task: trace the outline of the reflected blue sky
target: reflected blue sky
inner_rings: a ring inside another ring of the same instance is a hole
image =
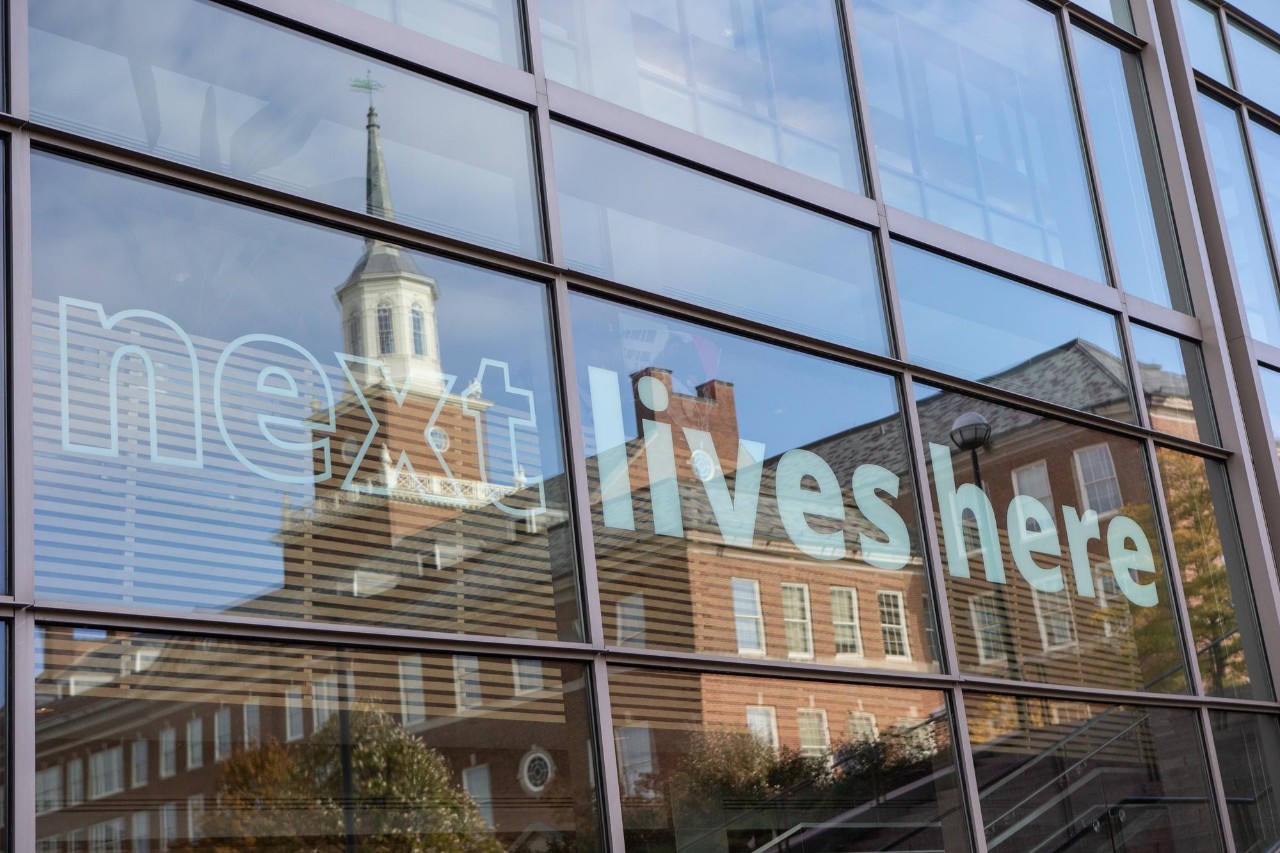
[[[1105,414],[1127,420],[1133,417],[1115,317],[1103,312],[902,243],[894,243],[893,252],[909,358],[914,362],[969,379],[980,380],[1036,397],[1084,409],[1111,407]],[[1093,366],[1094,382],[1064,363],[1043,362],[1044,370],[1026,369],[1002,376],[1013,367],[1023,365],[1077,340],[1087,345],[1080,357]]]
[[[523,37],[517,0],[495,0],[481,4],[460,0],[336,0],[344,4],[386,19],[406,28],[426,34],[487,57],[518,67],[523,67]]]
[[[1254,338],[1280,346],[1280,302],[1277,297],[1276,282],[1265,238],[1253,180],[1245,152],[1239,116],[1235,110],[1202,93],[1199,103],[1217,184],[1218,199],[1226,224],[1237,278],[1239,282],[1250,333]],[[1268,198],[1278,198],[1272,193],[1280,193],[1280,182],[1266,180],[1274,168],[1280,172],[1280,144],[1273,141],[1266,130],[1255,126],[1259,171],[1268,190]]]
[[[853,6],[871,125],[886,200],[890,205],[1098,281],[1106,281],[1091,193],[1087,183],[1079,131],[1069,89],[1058,25],[1052,13],[1021,0],[924,0],[885,5],[876,0],[855,0]]]
[[[349,209],[365,210],[366,93],[352,89],[352,81],[370,74],[382,88],[375,95],[386,158],[396,184],[392,195],[398,220],[523,255],[541,254],[529,118],[524,112],[403,71],[233,11],[197,0],[103,0],[88,5],[72,0],[53,0],[33,6],[30,33],[32,114],[37,120],[224,174],[292,192]]]
[[[833,0],[745,0],[733,3],[702,0],[547,0],[539,5],[543,48],[548,78],[852,191],[863,190],[862,169],[857,149],[840,27]]]
[[[1273,111],[1280,110],[1280,92],[1277,92],[1276,79],[1280,72],[1280,49],[1233,22],[1229,28],[1229,35],[1236,72],[1238,76],[1237,88],[1247,96]]]
[[[764,443],[769,457],[897,414],[900,408],[894,380],[889,376],[785,350],[677,320],[620,306],[593,297],[575,295],[571,304],[575,352],[586,425],[592,423],[587,366],[613,370],[624,378],[649,366],[672,371],[674,391],[693,395],[698,385],[713,379],[733,383],[741,438]],[[629,438],[638,435],[635,409],[623,399],[624,427]],[[587,453],[595,453],[594,438],[587,430]],[[879,463],[892,467],[893,459]]]
[[[880,353],[887,353],[888,344],[878,270],[870,232],[748,190],[566,126],[553,126],[563,235],[570,267],[754,320]]]

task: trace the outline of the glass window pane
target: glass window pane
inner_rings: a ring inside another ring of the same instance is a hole
[[[529,114],[216,5],[198,0],[103,0],[88,5],[72,0],[55,0],[32,6],[29,37],[32,117],[42,122],[228,176],[520,254],[536,256],[542,252]],[[365,168],[370,140],[380,138],[384,178]]]
[[[956,0],[946,3],[883,4],[877,0],[855,0],[853,5],[871,123],[886,201],[893,206],[1098,281],[1106,281],[1095,213],[1086,174],[1078,124],[1068,83],[1058,26],[1052,14],[1022,0]]]
[[[918,384],[917,405],[933,488],[933,506],[962,670],[989,677],[1105,688],[1179,693],[1188,691],[1182,639],[1174,614],[1171,585],[1163,557],[1145,454],[1141,442],[1054,420],[962,394]],[[1043,460],[1051,502],[1018,491],[1013,472]]]
[[[1204,688],[1208,695],[1265,700],[1273,696],[1248,572],[1231,503],[1231,493],[1223,464],[1166,448],[1157,448],[1157,457],[1170,524]]]
[[[524,67],[523,35],[517,0],[393,0],[336,0],[343,4],[482,55],[518,67]]]
[[[1012,853],[1036,849],[1071,850],[1155,850],[1187,853],[1222,850],[1196,712],[1186,710],[985,694],[966,694],[965,702],[982,818],[991,852]]]
[[[222,709],[232,717],[233,747],[226,759],[197,768],[181,765],[170,779],[123,791],[108,785],[88,808],[63,810],[37,819],[39,835],[94,827],[117,815],[145,813],[153,834],[177,848],[189,838],[206,838],[210,849],[294,849],[305,837],[307,849],[503,851],[524,842],[539,850],[554,842],[572,849],[596,849],[599,839],[589,716],[588,675],[580,664],[543,660],[544,681],[537,691],[516,693],[511,658],[476,657],[486,715],[456,709],[449,686],[455,678],[450,655],[422,653],[420,670],[432,689],[426,694],[420,723],[401,722],[400,652],[261,643],[114,631],[95,640],[77,639],[73,628],[43,627],[37,679],[36,761],[50,768],[87,753],[91,761],[118,752],[119,722],[128,719],[130,733],[155,744],[167,730],[187,731],[191,720],[206,721],[206,732]],[[326,677],[339,687],[325,720],[304,714],[304,731],[291,741],[287,718],[291,692],[314,708],[314,682]],[[490,803],[466,784],[465,771],[478,763],[487,763],[502,787]],[[240,721],[254,707],[263,734],[260,744],[242,741]],[[110,782],[120,776],[113,759],[102,761],[103,778]],[[131,664],[140,646],[154,651],[141,667]]]
[[[1203,94],[1200,99],[1201,110],[1216,177],[1218,200],[1225,218],[1235,266],[1251,336],[1272,345],[1280,345],[1280,304],[1277,300],[1277,289],[1258,205],[1258,199],[1242,140],[1240,121],[1236,111]],[[1274,149],[1266,131],[1255,124],[1260,173],[1272,171],[1262,164]],[[1280,193],[1280,180],[1272,180],[1273,192]]]
[[[938,669],[929,634],[934,626],[918,533],[908,449],[897,388],[891,377],[774,347],[578,294],[571,301],[576,368],[582,403],[596,551],[607,637],[616,635],[616,602],[641,590],[646,594],[646,648],[785,659],[811,645],[814,661],[832,663],[849,650],[848,641],[836,642],[830,588],[855,588],[866,630],[859,667]],[[794,585],[807,585],[803,606]]]
[[[1181,437],[1213,444],[1220,443],[1201,352],[1198,344],[1134,324],[1130,328],[1142,388],[1152,428]]]
[[[1147,103],[1146,86],[1138,56],[1122,50],[1076,27],[1072,31],[1081,89],[1087,112],[1099,183],[1107,210],[1107,217],[1120,286],[1130,294],[1190,312],[1190,306],[1159,153]]]
[[[579,638],[574,562],[545,289],[541,284],[270,215],[48,155],[33,161],[35,388],[37,596],[136,607],[348,622],[496,635],[529,629],[544,638]],[[410,306],[421,306],[427,321],[427,356],[411,352]],[[395,352],[378,354],[377,307],[389,303]],[[362,351],[344,351],[344,329],[352,316],[364,329]]]
[[[1280,32],[1280,9],[1270,0],[1232,0],[1232,4],[1238,9],[1253,17],[1260,22]]]
[[[627,850],[695,850],[711,853],[768,849],[767,839],[787,839],[778,849],[846,851],[916,850],[969,851],[947,709],[942,692],[919,688],[910,689],[656,670],[616,669],[610,672],[610,690],[618,749]]]
[[[902,243],[893,244],[893,257],[909,357],[912,362],[1004,389],[1124,421],[1136,420],[1116,319],[1103,312]]]
[[[1276,452],[1280,457],[1280,372],[1264,367],[1259,367],[1259,372],[1273,440],[1276,444]]]
[[[1238,76],[1238,90],[1271,111],[1280,111],[1280,96],[1275,85],[1276,78],[1280,73],[1280,49],[1241,26],[1232,22],[1229,28],[1229,35],[1236,72]]]
[[[1227,66],[1217,15],[1214,11],[1195,0],[1179,0],[1182,29],[1193,68],[1231,86],[1231,79]]]
[[[1076,0],[1076,4],[1111,22],[1116,24],[1129,31],[1133,31],[1133,22],[1128,0]]]
[[[851,99],[836,4],[830,0],[548,0],[539,6],[546,73],[549,78],[694,133],[855,192],[863,191],[862,169],[854,129]]]
[[[1280,721],[1269,715],[1216,711],[1210,711],[1215,747],[1234,839],[1238,850],[1271,850],[1280,838],[1280,791],[1275,783],[1280,765]]]
[[[570,267],[753,320],[885,354],[888,347],[879,274],[871,233],[565,126],[553,126],[562,228]]]

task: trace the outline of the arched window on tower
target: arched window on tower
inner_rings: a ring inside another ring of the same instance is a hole
[[[393,325],[392,309],[390,305],[382,304],[377,307],[377,327],[379,354],[390,354],[395,352],[395,339]]]
[[[354,312],[347,317],[348,335],[348,344],[351,354],[358,355],[364,355],[363,346],[362,323],[360,312]]]
[[[426,356],[425,328],[425,319],[423,310],[420,306],[414,305],[411,314],[411,324],[413,353],[417,356]]]

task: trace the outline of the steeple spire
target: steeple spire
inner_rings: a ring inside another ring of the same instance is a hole
[[[376,110],[371,104],[368,111],[367,129],[368,135],[366,185],[366,209],[369,214],[387,219],[395,219],[390,195],[387,170],[380,139],[380,127]]]
[[[380,139],[380,127],[373,99],[374,93],[383,88],[382,84],[373,79],[371,70],[367,70],[365,77],[352,79],[351,86],[353,90],[367,92],[369,99],[367,120],[366,213],[386,219],[395,219],[390,197],[387,170]]]

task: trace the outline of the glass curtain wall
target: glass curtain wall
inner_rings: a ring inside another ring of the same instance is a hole
[[[5,317],[0,620],[0,851],[434,850],[473,853],[884,850],[1255,850],[1279,842],[1274,561],[1257,533],[1258,485],[1240,473],[1245,432],[1193,211],[1146,3],[1006,0],[897,4],[868,0],[103,0],[11,0],[4,136]],[[1207,145],[1251,337],[1280,351],[1275,225],[1280,146],[1265,84],[1278,51],[1266,10],[1179,0]],[[1280,363],[1264,350],[1247,367],[1280,401]]]

